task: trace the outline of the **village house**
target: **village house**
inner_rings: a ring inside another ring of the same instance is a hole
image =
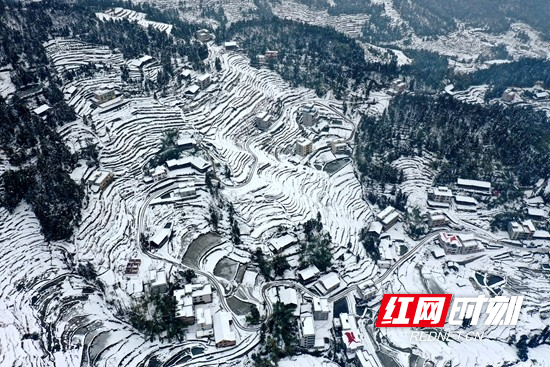
[[[231,313],[224,311],[220,311],[213,316],[214,336],[215,345],[219,348],[224,347],[228,347],[236,345],[236,337],[235,332],[231,331],[231,326],[232,320]]]
[[[309,139],[303,138],[299,138],[296,142],[296,154],[300,155],[300,156],[304,157],[311,153],[312,151],[312,143]]]

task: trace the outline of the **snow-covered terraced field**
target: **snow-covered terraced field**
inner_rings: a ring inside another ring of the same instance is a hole
[[[362,28],[369,18],[367,14],[340,15],[336,16],[330,16],[326,10],[321,11],[312,9],[305,5],[290,1],[284,0],[279,3],[273,3],[272,8],[275,15],[279,17],[321,26],[331,27],[342,33],[346,34],[347,36],[356,38],[362,36]]]
[[[46,52],[57,71],[61,73],[65,70],[73,70],[85,65],[94,65],[99,64],[105,67],[118,69],[123,62],[123,57],[121,53],[114,52],[108,47],[89,44],[84,42],[69,38],[56,38],[45,43]]]
[[[80,223],[71,242],[46,244],[40,234],[38,222],[26,205],[21,205],[13,215],[0,210],[0,239],[3,262],[2,273],[12,275],[0,281],[3,297],[10,310],[0,310],[0,326],[9,331],[9,340],[0,339],[2,349],[9,348],[14,354],[1,354],[1,364],[13,365],[17,355],[27,365],[50,365],[49,360],[56,359],[59,365],[136,366],[154,355],[167,359],[181,352],[182,348],[202,345],[196,340],[180,345],[166,342],[150,342],[121,319],[121,315],[132,304],[131,279],[123,273],[128,260],[135,257],[142,258],[141,276],[153,269],[166,269],[169,273],[194,238],[211,230],[208,220],[212,197],[204,187],[204,172],[182,177],[176,170],[161,182],[145,183],[143,179],[144,168],[159,150],[164,132],[174,129],[193,133],[198,141],[198,155],[216,166],[217,176],[226,164],[232,174],[229,179],[223,178],[222,196],[234,205],[237,218],[251,230],[243,238],[243,243],[254,247],[279,225],[295,226],[321,213],[323,224],[333,239],[333,251],[344,280],[349,283],[364,281],[377,272],[377,268],[366,256],[357,234],[372,221],[372,214],[362,195],[362,189],[351,163],[332,174],[316,169],[304,158],[294,155],[295,140],[306,135],[315,140],[315,149],[325,149],[329,138],[352,139],[356,124],[342,116],[342,103],[316,97],[313,91],[302,88],[292,88],[273,71],[252,68],[244,56],[226,52],[220,47],[212,46],[210,58],[221,57],[222,71],[213,74],[213,85],[203,90],[192,100],[177,96],[157,100],[153,97],[120,95],[124,88],[118,69],[96,72],[93,77],[79,76],[63,87],[66,102],[75,108],[80,118],[57,129],[74,153],[91,143],[99,144],[99,167],[87,167],[83,161],[72,177],[86,180],[97,168],[112,171],[115,179],[105,190],[97,192],[88,189]],[[58,38],[49,45],[48,54],[59,70],[79,67],[78,59],[72,59],[71,49],[84,61],[90,55],[103,55],[94,61],[118,66],[125,62],[120,55],[107,52],[103,48]],[[173,241],[151,257],[144,254],[136,240],[141,234],[148,236],[168,221],[174,225]],[[329,135],[316,136],[314,130],[299,125],[299,107],[313,102],[323,120],[343,120],[340,125],[332,127]],[[195,181],[198,196],[173,204],[168,197],[180,183],[190,178]],[[110,105],[95,108],[91,102],[95,89],[112,88],[119,95]],[[75,274],[74,264],[92,263],[102,284],[90,282]],[[274,116],[273,126],[264,133],[255,127],[254,116],[265,110]],[[240,262],[248,262],[248,254],[226,242],[227,253]],[[251,348],[258,340],[240,325],[237,332],[251,341],[238,344],[237,350]],[[42,358],[45,349],[40,343],[59,346],[59,352]],[[36,342],[27,337],[23,343],[9,344],[35,332],[46,337]],[[215,267],[216,258],[204,257],[201,261],[206,270]],[[235,356],[237,352],[224,352],[219,355]],[[228,231],[223,222],[220,232]]]
[[[108,20],[117,20],[126,19],[132,22],[136,22],[141,26],[146,29],[150,27],[159,31],[164,32],[170,34],[172,29],[172,25],[165,23],[146,20],[147,14],[139,12],[132,10],[121,8],[113,8],[115,9],[110,9],[102,13],[96,13],[96,16],[103,21]]]

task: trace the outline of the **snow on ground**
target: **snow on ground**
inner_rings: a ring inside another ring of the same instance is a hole
[[[322,26],[331,27],[342,33],[354,38],[362,36],[362,29],[365,23],[370,17],[366,14],[357,14],[332,16],[325,10],[314,10],[305,5],[292,1],[284,0],[279,3],[273,3],[272,6],[273,13],[277,16],[284,19],[290,19],[315,25]]]
[[[14,84],[12,83],[10,75],[10,70],[0,70],[0,96],[5,99],[6,98],[11,94],[15,92],[16,89]]]
[[[464,72],[487,67],[495,60],[484,63],[477,63],[479,56],[489,55],[492,47],[499,45],[505,45],[510,56],[515,60],[526,57],[543,58],[550,58],[550,43],[542,38],[540,34],[525,24],[519,23],[514,23],[509,31],[497,35],[488,33],[482,29],[464,28],[450,34],[438,37],[434,40],[424,40],[414,36],[411,46],[415,48],[430,50],[441,54],[453,57],[458,63],[454,65],[458,72],[459,70]],[[529,41],[526,42],[516,36],[523,32],[529,36]]]
[[[306,367],[335,367],[339,365],[326,359],[321,357],[316,357],[309,355],[299,355],[301,356],[288,357],[283,359],[279,361],[279,367],[293,367],[297,366]]]

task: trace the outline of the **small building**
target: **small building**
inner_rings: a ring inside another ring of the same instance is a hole
[[[42,104],[42,105],[34,109],[33,112],[35,114],[44,120],[48,117],[49,112],[51,108],[50,106],[46,104]]]
[[[210,284],[206,284],[203,288],[194,290],[191,294],[193,304],[210,303],[212,302],[212,288]]]
[[[238,45],[237,42],[234,41],[224,42],[224,46],[226,50],[236,50],[238,49]]]
[[[185,90],[184,94],[188,97],[193,97],[197,95],[200,89],[199,85],[193,84]]]
[[[92,185],[96,190],[99,190],[104,191],[107,186],[113,181],[114,177],[113,173],[110,171],[104,171],[100,170],[92,174],[88,180],[88,183]]]
[[[463,190],[486,195],[491,195],[491,184],[490,182],[475,180],[457,178],[457,187]]]
[[[182,198],[188,198],[193,197],[197,195],[196,190],[194,183],[180,183],[178,187],[175,191],[176,195]]]
[[[100,89],[95,92],[94,93],[94,97],[92,98],[92,102],[97,105],[100,105],[113,99],[116,97],[115,91],[113,89],[109,89],[105,88],[106,89]]]
[[[232,318],[230,313],[225,311],[220,311],[213,316],[214,335],[215,345],[219,348],[224,347],[228,347],[236,345],[236,336],[235,332],[231,331]]]
[[[537,221],[543,221],[547,219],[548,218],[548,214],[545,210],[537,208],[527,208],[527,213],[530,219]]]
[[[447,216],[441,211],[430,211],[428,215],[428,223],[430,227],[441,227],[446,226],[449,222],[449,220]]]
[[[328,320],[329,315],[330,311],[328,304],[328,298],[313,297],[313,316],[314,320]]]
[[[392,81],[391,85],[392,89],[396,94],[400,94],[401,93],[407,89],[407,84],[403,81],[401,79],[397,79],[393,81]]]
[[[211,78],[210,74],[204,74],[197,77],[197,83],[201,89],[205,89],[209,86],[211,82]]]
[[[448,188],[444,186],[438,186],[440,187],[432,188],[428,193],[428,197],[432,200],[438,202],[450,203],[452,201],[453,197],[452,191]]]
[[[340,279],[337,273],[332,272],[327,274],[320,277],[316,287],[321,293],[326,294],[331,292],[337,289],[340,285]]]
[[[264,112],[258,113],[255,117],[255,124],[257,128],[263,131],[267,130],[271,127],[273,119],[272,115],[271,115],[266,111],[262,111]]]
[[[456,195],[455,198],[455,202],[458,208],[459,209],[476,211],[478,203],[476,199],[468,196]]]
[[[393,206],[388,206],[383,210],[376,216],[377,220],[383,225],[384,230],[387,230],[393,226],[399,219],[399,215]]]
[[[212,329],[213,325],[213,321],[210,308],[197,308],[195,311],[195,316],[197,327],[201,330],[207,330]]]
[[[343,140],[335,140],[330,143],[331,148],[331,152],[334,154],[345,154],[350,152],[350,148],[347,143]]]
[[[299,328],[300,346],[303,348],[313,348],[315,344],[315,334],[314,321],[312,316],[302,316],[299,320]]]
[[[175,290],[173,294],[177,302],[176,309],[175,317],[181,320],[185,325],[190,325],[195,323],[195,316],[193,307],[193,303],[191,297],[185,295],[185,291],[181,289],[179,290]]]
[[[196,31],[195,35],[196,37],[199,41],[204,43],[212,40],[213,39],[213,35],[206,29],[201,29],[197,31]]]
[[[183,150],[187,150],[194,149],[196,146],[196,140],[194,137],[190,136],[183,136],[176,141],[176,146],[181,149]]]
[[[309,283],[316,279],[320,274],[320,273],[319,269],[314,265],[312,265],[304,269],[297,271],[297,273],[301,281],[305,283]]]
[[[384,227],[383,224],[378,221],[373,221],[369,226],[368,232],[377,234],[379,237],[382,232]]]
[[[278,57],[278,51],[271,50],[267,50],[265,53],[264,58],[266,62],[277,61]]]
[[[288,234],[281,237],[273,238],[268,241],[268,245],[270,249],[273,253],[279,253],[285,250],[285,249],[298,242],[297,238],[292,235]]]
[[[149,242],[150,246],[157,248],[161,248],[164,244],[168,242],[172,233],[171,228],[162,228],[158,230],[157,230],[154,235],[150,238]]]
[[[536,230],[536,228],[531,220],[527,220],[520,223],[518,222],[510,222],[508,226],[508,233],[511,240],[531,240]]]
[[[297,289],[283,287],[283,288],[279,290],[279,296],[280,302],[284,304],[285,305],[292,305],[296,307],[298,304],[298,294],[296,290]]]
[[[300,156],[304,157],[311,153],[312,151],[312,143],[309,139],[303,138],[299,138],[296,142],[296,154],[300,155]]]
[[[299,111],[302,117],[302,124],[306,126],[312,126],[317,123],[318,118],[318,114],[317,110],[313,104],[308,104],[306,105],[301,107]]]
[[[162,270],[158,271],[151,271],[150,274],[150,280],[149,278],[150,284],[150,292],[153,293],[165,293],[168,289],[168,283],[166,275],[166,273]]]
[[[167,169],[163,166],[158,166],[154,169],[150,170],[151,177],[155,183],[156,182],[159,181],[167,177]]]
[[[514,101],[516,97],[516,93],[510,90],[505,90],[502,95],[501,99],[505,102],[511,103],[514,102]]]
[[[445,256],[445,251],[441,248],[436,248],[431,251],[431,252],[435,259],[437,259],[441,258]]]

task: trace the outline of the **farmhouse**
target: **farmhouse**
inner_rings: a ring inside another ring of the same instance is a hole
[[[312,265],[304,269],[297,271],[297,273],[299,277],[304,283],[308,283],[312,281],[318,277],[320,273],[319,269],[314,265]]]
[[[264,131],[268,130],[271,126],[273,118],[267,111],[263,111],[265,112],[258,113],[255,117],[255,124],[257,128],[263,131]]]
[[[224,46],[226,50],[236,50],[238,49],[238,45],[237,42],[234,41],[224,42]]]
[[[429,191],[428,196],[431,200],[433,200],[437,202],[441,202],[450,203],[452,200],[453,196],[452,191],[448,188],[444,186],[438,186],[440,187],[433,188]]]
[[[231,331],[231,325],[232,321],[231,314],[225,311],[220,311],[214,315],[213,319],[214,329],[214,338],[216,347],[227,347],[236,345],[236,337],[235,333]]]
[[[185,168],[192,168],[199,172],[204,173],[209,169],[211,165],[203,159],[199,157],[186,157],[178,159],[168,160],[166,163],[168,170],[172,171],[173,170]]]
[[[33,112],[35,114],[44,120],[47,118],[49,111],[51,108],[50,106],[46,104],[42,104],[42,105],[34,109]]]
[[[457,178],[457,187],[463,190],[486,195],[491,195],[491,184],[490,182],[475,180]]]
[[[340,279],[337,273],[332,272],[325,275],[321,277],[316,285],[316,287],[321,293],[326,294],[331,292],[336,289],[340,286]]]
[[[100,170],[91,175],[89,179],[88,178],[88,183],[92,185],[92,188],[96,191],[100,190],[103,191],[112,181],[114,177],[113,173],[109,171],[102,171]]]
[[[201,42],[207,42],[213,39],[213,35],[206,29],[201,29],[197,31],[196,31],[195,35],[197,39]]]
[[[92,103],[96,105],[100,105],[111,100],[115,98],[116,96],[114,89],[113,89],[103,88],[105,89],[101,89],[97,90],[94,94],[94,96],[92,99]]]
[[[281,237],[271,239],[268,241],[269,247],[273,253],[279,253],[289,247],[293,244],[297,243],[297,238],[289,234],[288,234]]]
[[[394,207],[390,206],[388,206],[376,216],[377,220],[381,222],[383,226],[384,230],[387,230],[393,226],[399,219],[399,215],[396,211]]]

